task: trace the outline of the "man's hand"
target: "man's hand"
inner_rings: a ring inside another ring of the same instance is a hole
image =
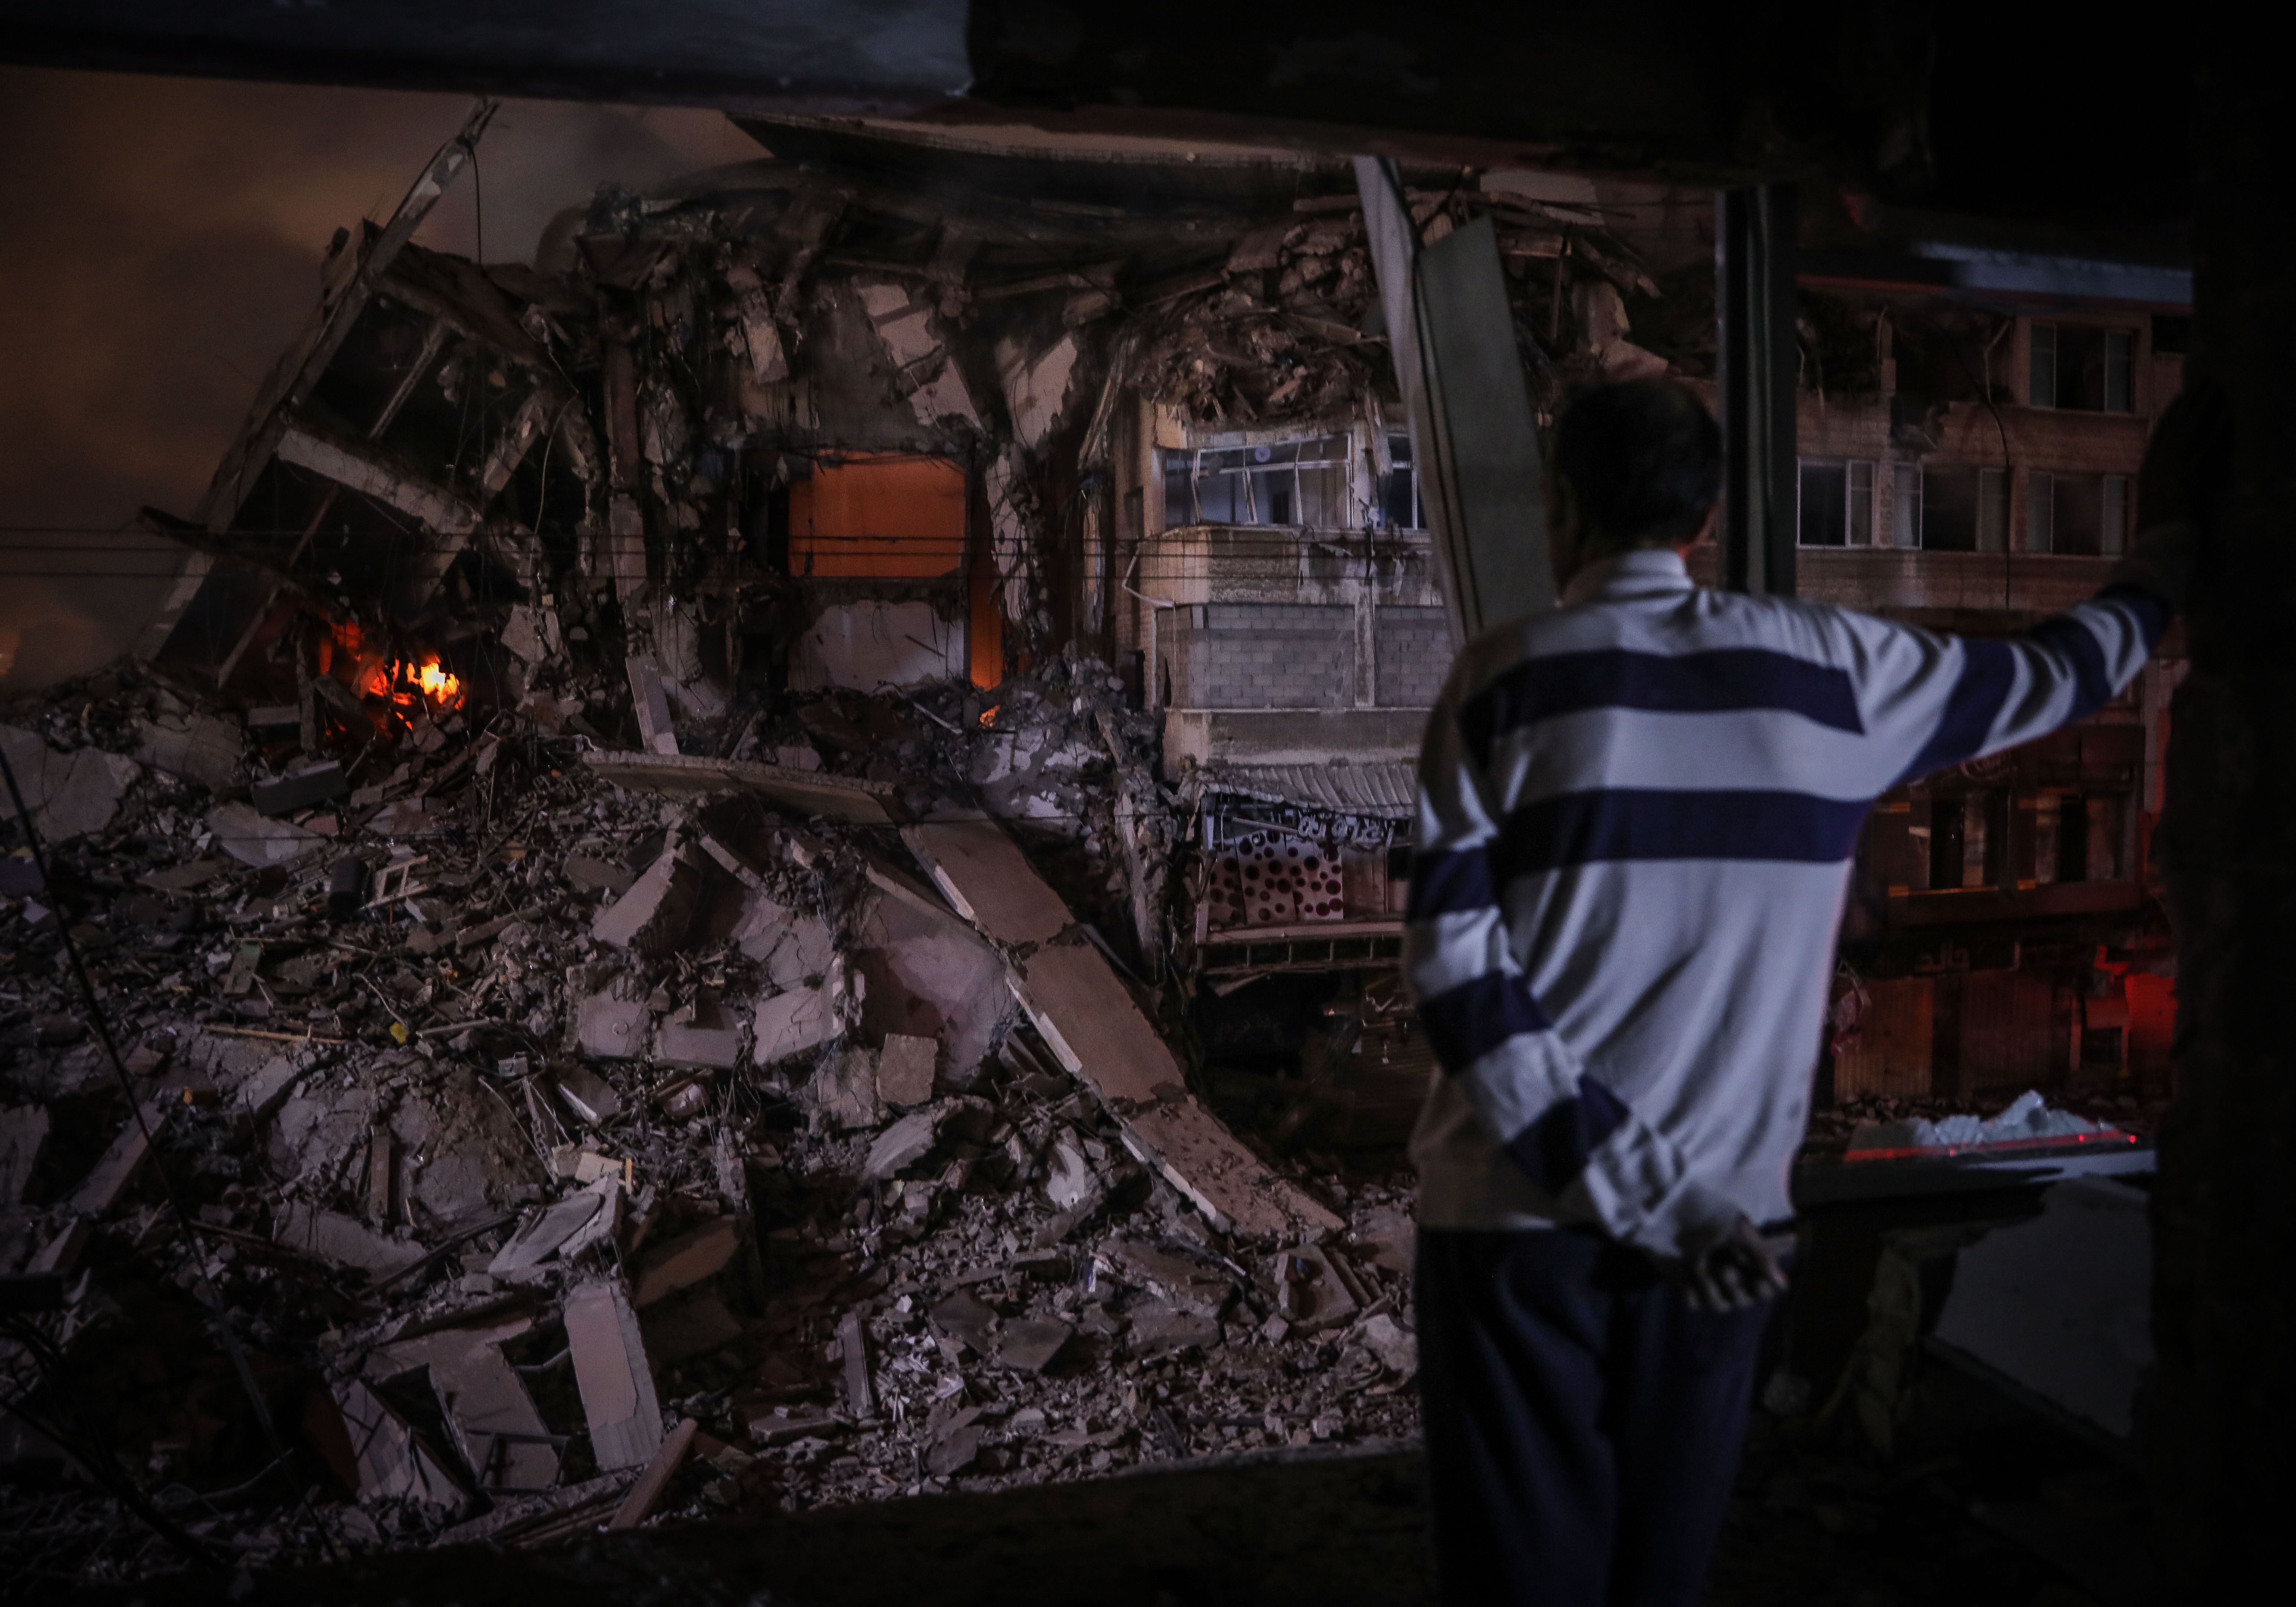
[[[1711,1312],[1742,1310],[1784,1293],[1787,1277],[1755,1226],[1742,1212],[1685,1242],[1685,1255],[1674,1270],[1685,1300],[1693,1308]]]

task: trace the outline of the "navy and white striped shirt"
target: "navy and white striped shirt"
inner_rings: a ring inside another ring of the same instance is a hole
[[[1582,571],[1556,611],[1495,628],[1463,650],[1430,723],[1423,751],[1405,964],[1439,1067],[1412,1143],[1424,1226],[1486,1228],[1585,1224],[1660,1254],[1677,1254],[1685,1231],[1742,1212],[1759,1225],[1789,1217],[1788,1169],[1803,1134],[1843,900],[1861,825],[1876,797],[1896,783],[2028,741],[2096,710],[2140,670],[2182,591],[2135,559],[2098,597],[2013,638],[1964,640],[1810,603],[1698,589],[1675,552],[1644,549]]]

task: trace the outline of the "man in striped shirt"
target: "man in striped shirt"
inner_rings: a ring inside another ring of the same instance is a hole
[[[1788,1169],[1801,1136],[1857,836],[1874,799],[1898,783],[2024,742],[2096,710],[2139,671],[2181,595],[2192,550],[2182,524],[2155,525],[2098,597],[2017,637],[1960,640],[1826,606],[1696,588],[1682,554],[1714,526],[1722,443],[1705,407],[1680,386],[1654,381],[1599,388],[1574,403],[1554,430],[1548,531],[1562,606],[1488,631],[1461,652],[1424,737],[1405,963],[1439,1067],[1412,1143],[1420,1178],[1418,1291],[1423,1393],[1437,1551],[1447,1601],[1595,1604],[1693,1603],[1726,1507],[1748,1413],[1756,1349],[1784,1273],[1762,1236],[1789,1221]]]

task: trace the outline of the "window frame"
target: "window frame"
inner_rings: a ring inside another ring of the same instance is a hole
[[[1902,550],[1917,551],[1924,548],[1923,524],[1925,501],[1923,491],[1923,470],[1918,460],[1896,460],[1891,463],[1893,488],[1892,546],[1898,545],[1896,538],[1901,530],[1907,539]]]
[[[2028,405],[2035,407],[2054,409],[2058,407],[2058,324],[2036,321],[2030,325],[2029,347]]]
[[[1289,529],[1349,529],[1352,524],[1310,524],[1301,520],[1300,470],[1324,471],[1334,473],[1341,506],[1355,499],[1351,480],[1356,439],[1353,430],[1324,431],[1245,445],[1158,448],[1166,489],[1166,529],[1208,523],[1241,527]],[[1242,517],[1215,520],[1204,518],[1203,482],[1212,479],[1239,480],[1228,506]],[[1280,524],[1268,517],[1261,504],[1275,500],[1275,476],[1287,476],[1291,519]],[[1186,496],[1185,517],[1175,517],[1173,492],[1185,483]],[[1205,459],[1236,455],[1240,461],[1207,469]],[[1323,448],[1320,455],[1303,456],[1300,449],[1312,446]],[[1276,455],[1289,450],[1290,457],[1279,459]]]
[[[1976,552],[2005,552],[2009,550],[2012,505],[2009,470],[1980,465],[1978,472],[1978,516]]]
[[[1871,549],[1874,545],[1880,459],[1796,457],[1796,546],[1817,550]],[[1802,491],[1808,471],[1813,468],[1841,471],[1842,499],[1840,509],[1841,540],[1838,543],[1812,543],[1806,539],[1806,498]],[[1859,538],[1860,471],[1865,480],[1863,495],[1863,539]]]

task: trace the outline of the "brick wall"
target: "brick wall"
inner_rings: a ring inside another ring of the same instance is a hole
[[[1375,610],[1374,624],[1377,704],[1383,707],[1422,708],[1431,706],[1441,689],[1452,660],[1452,646],[1443,609],[1428,607],[1383,606]]]

